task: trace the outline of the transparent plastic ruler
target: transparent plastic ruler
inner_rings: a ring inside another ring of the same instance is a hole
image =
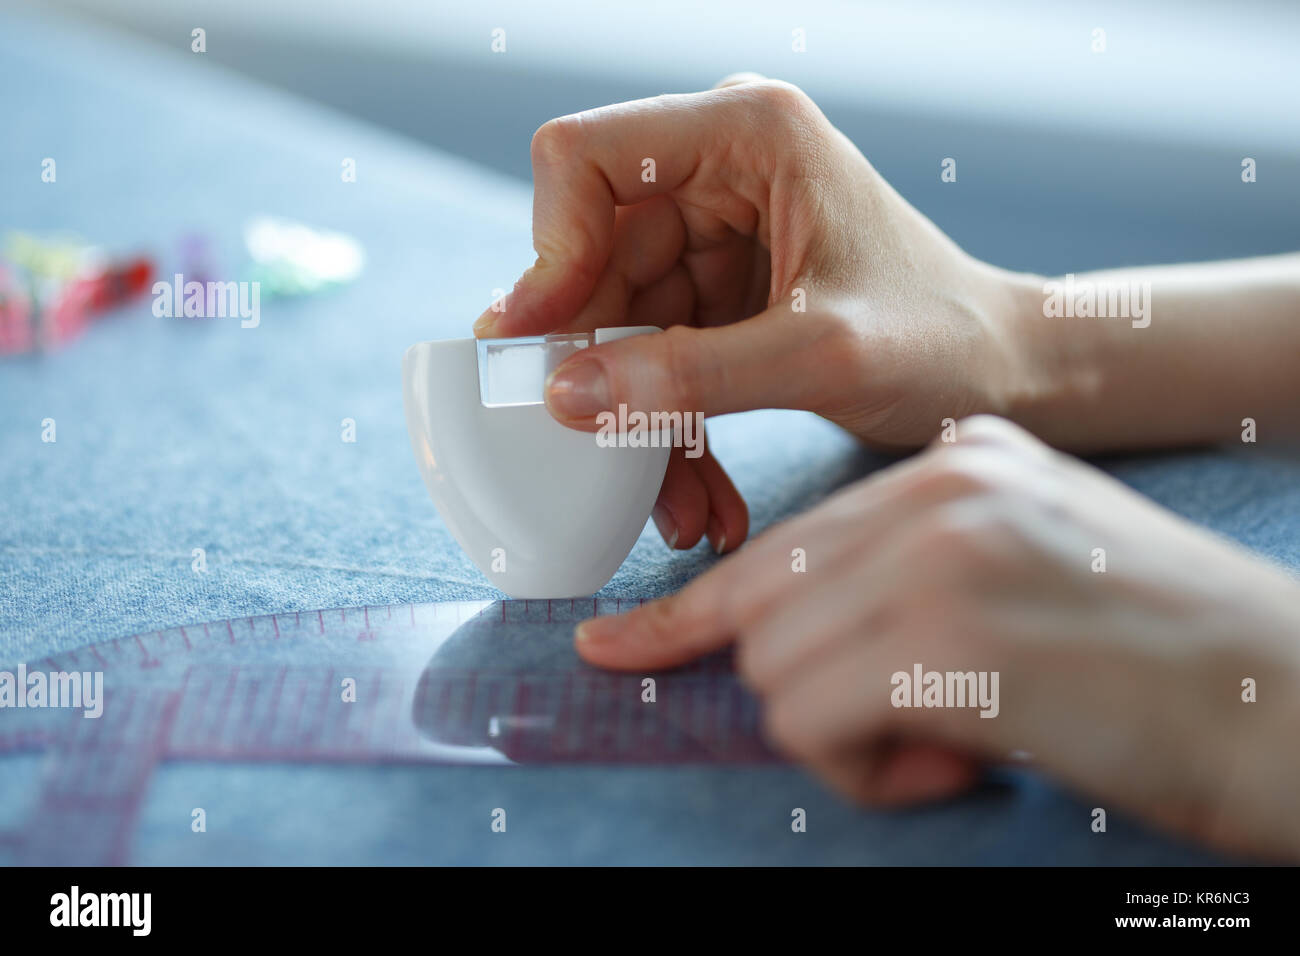
[[[670,672],[615,675],[582,664],[573,650],[572,628],[586,616],[627,610],[637,600],[481,601],[295,612],[190,625],[103,642],[26,664],[25,672],[103,674],[102,717],[86,719],[81,708],[0,708],[0,774],[15,757],[36,755],[36,795],[24,826],[0,831],[0,857],[22,863],[123,863],[135,820],[155,766],[171,760],[286,763],[583,764],[765,763],[776,759],[761,738],[757,704],[734,677],[730,655],[718,655]]]

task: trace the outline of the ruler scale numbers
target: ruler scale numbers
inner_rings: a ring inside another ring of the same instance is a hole
[[[729,655],[719,655],[675,671],[642,675],[600,672],[581,663],[572,650],[572,627],[591,613],[616,613],[638,602],[625,600],[456,602],[296,612],[197,624],[102,642],[29,664],[28,671],[103,671],[103,714],[90,720],[77,708],[0,708],[0,759],[42,754],[29,817],[14,830],[0,830],[0,861],[22,864],[126,864],[136,819],[156,768],[170,760],[294,764],[404,763],[441,765],[767,763],[777,759],[762,741],[757,704],[735,679]],[[643,700],[645,678],[654,679],[654,702]]]

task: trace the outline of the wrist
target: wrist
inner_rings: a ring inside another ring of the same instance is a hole
[[[1105,413],[1098,408],[1108,375],[1113,373],[1114,358],[1107,328],[1096,324],[1088,325],[1049,316],[1045,311],[1050,279],[1042,275],[998,270],[994,278],[996,325],[1003,358],[1002,367],[992,387],[990,401],[996,413],[1010,419],[1051,444],[1081,453],[1107,446],[1114,437],[1106,434]]]
[[[997,357],[986,385],[988,409],[1035,432],[1050,408],[1061,400],[1060,388],[1061,380],[1054,367],[1058,359],[1044,328],[1043,306],[1045,277],[1030,273],[1021,273],[985,266],[988,291],[984,311]]]

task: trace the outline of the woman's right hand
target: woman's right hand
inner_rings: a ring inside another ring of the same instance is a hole
[[[1018,336],[1009,325],[1021,287],[1012,276],[970,258],[895,192],[803,92],[786,83],[740,76],[709,92],[664,96],[597,109],[549,121],[534,136],[534,243],[538,258],[503,302],[485,312],[474,327],[479,337],[522,336],[630,324],[666,327],[665,335],[635,337],[587,349],[561,366],[548,384],[547,403],[554,417],[572,427],[595,431],[597,414],[619,408],[714,415],[769,406],[817,412],[874,445],[918,447],[939,432],[942,419],[999,409],[1022,373]],[[655,517],[668,509],[677,547],[691,547],[706,529],[719,551],[739,545],[748,531],[744,504],[710,454],[694,462],[677,452]]]
[[[787,83],[754,79],[731,81],[712,91],[625,103],[551,120],[533,138],[535,265],[524,274],[499,311],[487,309],[474,328],[479,336],[517,336],[630,324],[668,327],[668,336],[629,339],[586,351],[568,362],[550,383],[549,406],[565,424],[595,429],[594,415],[621,403],[646,410],[702,411],[709,415],[768,406],[817,411],[873,444],[918,447],[939,432],[939,421],[998,405],[998,387],[1015,365],[1015,335],[1004,326],[1013,302],[1010,276],[971,258],[896,193],[804,93]],[[605,389],[569,372],[595,365],[607,380]]]

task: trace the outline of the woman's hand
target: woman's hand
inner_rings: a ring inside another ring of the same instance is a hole
[[[1013,751],[1028,751],[1043,770],[1095,797],[1102,808],[1123,808],[1226,849],[1300,858],[1300,766],[1294,756],[1300,709],[1300,585],[1287,575],[1160,508],[1096,470],[1050,449],[1005,420],[979,417],[957,423],[956,437],[843,491],[804,515],[777,526],[673,596],[626,614],[592,619],[578,628],[576,644],[583,658],[602,667],[641,670],[671,667],[734,642],[741,676],[761,697],[774,744],[853,798],[876,804],[944,797],[970,785],[982,763],[1006,760]],[[910,676],[921,671],[998,674],[996,697],[981,707],[899,707],[897,672]]]
[[[803,92],[785,83],[740,76],[711,91],[630,102],[551,120],[533,137],[534,243],[538,257],[507,298],[475,323],[477,336],[520,336],[622,325],[657,325],[669,331],[586,349],[557,370],[547,388],[548,407],[563,424],[595,431],[597,414],[624,404],[631,410],[716,414],[768,406],[815,411],[877,446],[919,446],[939,432],[943,419],[1003,408],[1023,377],[1016,335],[1008,325],[1026,291],[1013,277],[970,258],[895,192]],[[719,552],[740,545],[747,533],[746,507],[711,453],[691,460],[675,452],[654,515],[666,541],[688,549],[705,533]]]

